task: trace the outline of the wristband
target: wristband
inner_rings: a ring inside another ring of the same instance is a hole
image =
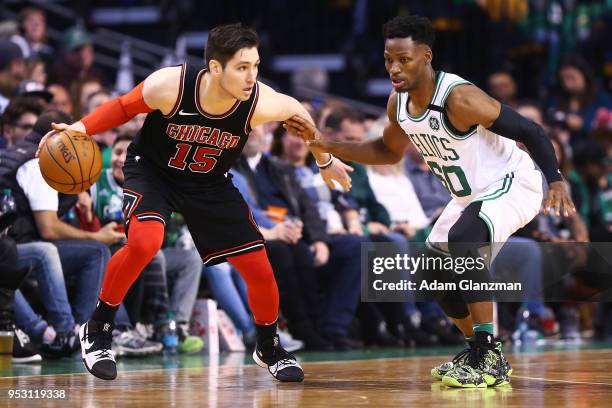
[[[322,170],[326,169],[330,167],[331,167],[334,158],[332,154],[330,154],[330,159],[325,163],[323,164],[319,164],[315,159],[315,162],[318,168]]]

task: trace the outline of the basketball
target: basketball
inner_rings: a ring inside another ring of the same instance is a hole
[[[61,193],[70,194],[77,194],[87,189],[96,182],[101,172],[102,166],[102,156],[99,148],[93,139],[84,133],[72,130],[64,130],[50,137],[41,150],[39,158],[39,164],[43,177],[49,186]]]

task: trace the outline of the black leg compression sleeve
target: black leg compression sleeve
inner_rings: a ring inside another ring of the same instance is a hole
[[[469,311],[460,291],[436,291],[433,297],[443,310],[447,316],[456,319],[461,319],[465,318],[469,315]],[[434,279],[440,282],[453,282],[457,283],[456,275],[452,271],[440,270],[436,269],[426,276],[423,276],[423,279]],[[446,257],[440,255],[430,250],[426,252],[428,258],[439,258],[446,259]]]
[[[448,317],[455,319],[464,319],[469,315],[469,311],[466,303],[458,291],[446,291],[444,295],[436,299],[440,306]]]
[[[449,229],[448,241],[449,251],[455,263],[455,280],[457,283],[461,280],[470,280],[475,283],[484,282],[490,282],[489,272],[484,259],[480,257],[479,250],[480,247],[489,245],[490,241],[490,236],[488,228],[484,222],[479,216],[482,204],[482,202],[474,202],[467,207],[454,225]],[[461,293],[465,302],[469,304],[474,302],[489,301],[493,300],[493,294],[486,290],[474,290],[472,291],[462,290]]]

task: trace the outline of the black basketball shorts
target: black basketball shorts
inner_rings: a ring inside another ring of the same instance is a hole
[[[172,212],[178,212],[183,216],[204,264],[213,265],[224,262],[227,258],[263,248],[264,240],[255,222],[251,211],[240,193],[231,182],[231,175],[216,177],[213,183],[182,185],[154,167],[144,163],[144,158],[128,158],[124,166],[124,189],[123,208],[126,230],[128,234],[130,220],[134,217],[141,221],[156,221],[165,225]]]

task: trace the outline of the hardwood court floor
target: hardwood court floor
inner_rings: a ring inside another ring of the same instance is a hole
[[[430,366],[441,361],[440,357],[377,358],[365,360],[314,362],[303,363],[307,378],[302,384],[275,383],[266,371],[253,365],[241,365],[219,366],[212,360],[207,367],[166,369],[154,368],[120,372],[117,380],[110,382],[99,380],[86,373],[65,374],[27,375],[0,378],[0,406],[157,407],[173,406],[178,407],[202,406],[223,407],[362,407],[433,407],[448,406],[489,407],[612,407],[612,350],[559,350],[546,352],[508,354],[515,373],[511,385],[493,389],[464,390],[447,388],[429,377]],[[67,398],[63,400],[7,400],[8,389],[31,390],[66,390]],[[119,370],[127,370],[123,362]]]

